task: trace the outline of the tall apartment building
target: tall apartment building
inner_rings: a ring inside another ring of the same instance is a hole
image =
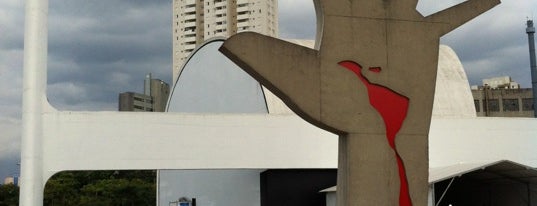
[[[175,82],[180,72],[181,66],[188,56],[198,45],[202,44],[205,40],[216,37],[228,37],[239,32],[247,31],[251,31],[274,37],[278,36],[278,9],[277,4],[278,0],[173,0],[173,81]]]
[[[118,111],[128,111],[151,112],[163,112],[166,110],[166,106],[168,98],[170,92],[169,85],[165,82],[159,79],[155,79],[151,78],[151,74],[147,74],[144,84],[144,93],[126,92],[119,94],[119,98]]]

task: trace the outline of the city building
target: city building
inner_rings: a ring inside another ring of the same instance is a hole
[[[484,117],[534,117],[533,90],[530,88],[520,88],[519,84],[511,80],[511,78],[506,76],[504,77],[498,77],[483,80],[483,86],[472,86],[472,95],[474,100],[474,104],[477,116]]]
[[[173,81],[175,82],[180,72],[181,66],[192,51],[206,40],[216,37],[228,37],[239,32],[247,31],[251,31],[274,37],[278,36],[278,11],[277,0],[235,0],[231,1],[223,0],[173,0],[173,24],[172,28],[173,36]]]
[[[496,77],[482,80],[483,86],[483,87],[487,86],[488,88],[495,89],[518,89],[520,88],[520,84],[512,80],[510,76],[503,76],[501,77]],[[476,86],[472,87],[475,88],[475,87]]]
[[[528,36],[529,53],[530,59],[530,68],[532,80],[532,86],[534,89],[528,88],[524,89],[519,87],[520,85],[507,76],[484,79],[482,86],[471,86],[477,116],[500,117],[537,117],[537,113],[535,111],[536,99],[534,98],[537,94],[537,68],[534,38],[535,29],[533,25],[533,20],[528,20],[527,25],[526,32]]]
[[[9,176],[11,177],[7,177],[4,179],[4,183],[2,184],[7,185],[12,184],[18,186],[19,182],[19,178],[15,176]]]
[[[154,112],[161,112],[165,111],[168,98],[170,91],[169,85],[165,82],[159,79],[152,79],[150,74],[148,74],[144,82],[144,93],[126,92],[119,94],[119,103],[118,107],[119,111],[131,111]]]
[[[512,81],[511,77],[503,76],[483,80],[483,86],[472,86],[472,93],[476,110],[478,116],[505,117],[535,117],[535,102],[534,97],[536,93],[533,89],[529,88],[522,89],[518,83]],[[530,61],[533,87],[535,87],[535,58],[534,39],[533,35],[535,31],[532,20],[528,20],[527,23],[528,28],[527,28],[530,50]]]

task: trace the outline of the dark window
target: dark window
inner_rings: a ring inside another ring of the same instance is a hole
[[[326,194],[318,192],[321,190],[334,186],[337,182],[337,170],[333,169],[307,169],[303,170],[268,170],[260,174],[260,192],[261,206],[287,205],[300,206],[322,206],[326,205]]]
[[[474,104],[475,106],[476,112],[480,112],[480,100],[474,100]]]
[[[499,109],[499,100],[497,99],[490,99],[486,101],[488,102],[487,103],[488,111],[497,112],[501,111]]]
[[[534,110],[533,99],[534,98],[526,98],[522,99],[522,110],[525,111],[532,111]]]
[[[503,99],[503,111],[519,111],[519,104],[518,99]]]

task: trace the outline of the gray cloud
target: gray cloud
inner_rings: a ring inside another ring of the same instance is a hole
[[[529,60],[527,36],[525,32],[527,16],[531,15],[532,11],[537,11],[537,2],[528,0],[526,1],[504,1],[497,7],[447,35],[442,39],[442,43],[449,45],[456,51],[462,61],[469,78],[471,84],[481,84],[481,79],[500,76],[510,76],[524,87],[531,87],[531,81],[529,77]]]
[[[151,72],[156,77],[171,82],[171,12],[171,1],[102,1],[101,2],[74,0],[67,3],[52,1],[50,5],[49,60],[49,99],[53,105],[62,109],[105,110],[117,110],[117,94],[128,90],[140,91],[145,74]],[[81,106],[88,105],[87,109]]]
[[[0,180],[9,175],[14,175],[17,171],[16,163],[18,163],[20,158],[20,141],[21,109],[22,75],[23,47],[24,20],[23,15],[23,2],[16,0],[4,0],[0,2],[0,40],[0,97],[1,101],[0,108]]]
[[[21,123],[19,118],[12,118],[0,117],[0,131],[2,131],[0,134],[0,180],[9,175],[13,175],[17,172],[16,163],[18,163],[20,158],[20,123]],[[1,108],[3,110],[7,108]]]
[[[24,31],[23,27],[24,23],[23,8],[23,2],[15,0],[3,0],[0,4],[0,16],[1,14],[0,23],[0,47],[2,51],[11,50],[21,50],[23,47],[23,35]]]
[[[309,0],[293,0],[291,1],[279,1],[279,24],[280,38],[295,39],[314,39],[316,34],[316,22],[315,11],[313,1]]]

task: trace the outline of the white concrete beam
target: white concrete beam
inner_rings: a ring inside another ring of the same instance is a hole
[[[196,169],[291,168],[337,168],[337,136],[317,128],[296,116],[282,115],[204,115],[161,113],[105,112],[51,112],[44,115],[45,125],[44,136],[46,140],[44,146],[45,180],[57,171],[68,170],[105,170],[144,169]]]

